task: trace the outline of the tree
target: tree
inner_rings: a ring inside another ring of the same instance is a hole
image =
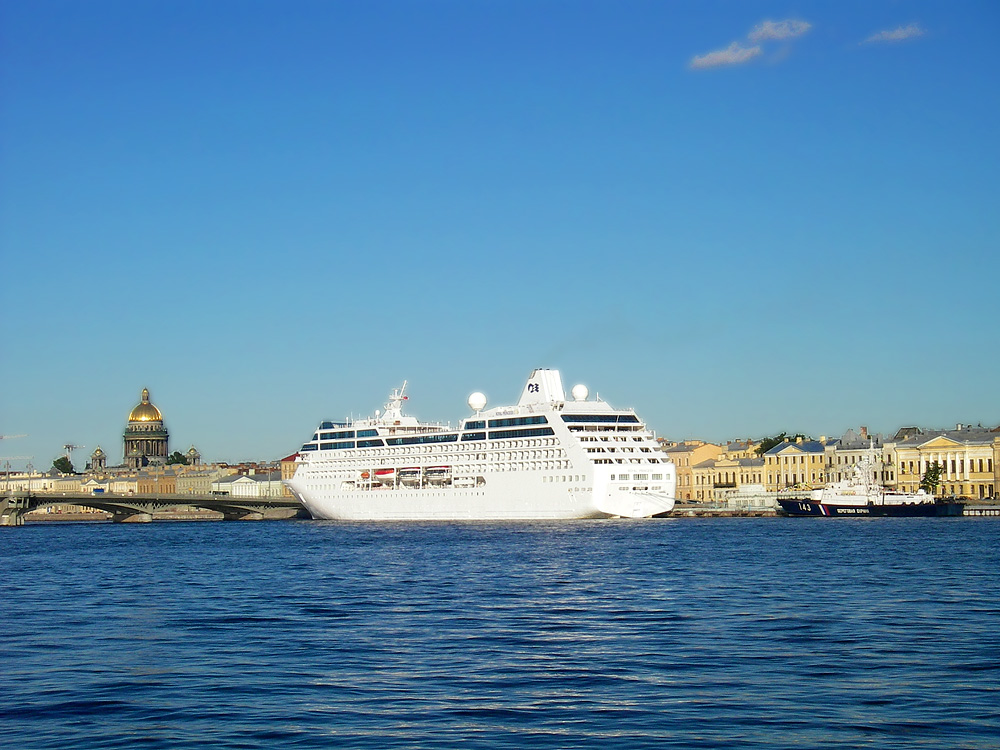
[[[174,451],[166,460],[166,465],[172,465],[177,464],[184,465],[188,465],[188,461],[186,457],[178,451]]]
[[[936,461],[928,465],[927,469],[922,478],[919,487],[931,495],[935,494],[940,482],[942,470],[942,466]]]
[[[75,472],[74,468],[70,459],[68,456],[61,456],[53,461],[53,468],[63,474],[74,474]]]

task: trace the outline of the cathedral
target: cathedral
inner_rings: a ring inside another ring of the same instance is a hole
[[[150,402],[148,389],[143,388],[141,401],[130,413],[123,437],[124,443],[124,465],[135,470],[153,464],[164,465],[169,455],[168,445],[169,435],[158,408]]]
[[[130,412],[123,436],[124,446],[124,460],[121,466],[108,466],[108,456],[99,445],[92,454],[86,468],[87,472],[102,474],[108,472],[114,475],[121,474],[123,470],[127,472],[140,470],[146,467],[158,467],[157,471],[164,471],[168,464],[183,464],[189,466],[201,466],[201,453],[192,445],[186,453],[171,455],[169,449],[169,433],[164,425],[161,411],[150,402],[148,389],[143,388],[140,402]]]

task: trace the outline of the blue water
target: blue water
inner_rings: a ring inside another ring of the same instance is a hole
[[[514,747],[537,748],[997,748],[1000,744],[1000,521],[993,519],[686,519],[517,524],[344,524],[315,522],[99,524],[48,524],[1,530],[0,745],[13,748],[273,748]]]

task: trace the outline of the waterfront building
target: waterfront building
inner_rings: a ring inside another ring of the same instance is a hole
[[[251,498],[275,498],[283,496],[283,485],[280,472],[264,472],[266,473],[243,474],[237,474],[220,478],[212,482],[211,491],[213,495],[227,495],[232,497]]]
[[[857,432],[850,428],[840,439],[828,443],[826,449],[826,474],[825,479],[827,483],[843,481],[854,476],[856,466],[866,459],[874,448],[876,454],[875,473],[874,480],[885,487],[895,488],[895,469],[892,461],[888,457],[884,437],[880,434],[869,434],[867,426],[861,426]]]
[[[756,459],[760,458],[757,453],[757,447],[759,443],[751,439],[733,441],[727,443],[724,454],[725,458],[736,459]]]
[[[150,467],[149,469],[138,472],[133,481],[136,492],[140,494],[177,494],[177,471],[172,467],[167,468],[159,467]]]
[[[226,466],[208,466],[196,465],[192,467],[185,467],[178,474],[176,478],[176,492],[180,494],[201,495],[208,495],[212,493],[212,483],[224,477],[234,475],[236,471]]]
[[[819,440],[806,440],[800,437],[794,441],[784,441],[776,445],[764,454],[764,466],[765,484],[767,491],[774,492],[785,488],[801,486],[813,488],[822,487],[826,482],[826,449],[833,441],[826,440],[825,436]]]
[[[683,442],[666,444],[661,449],[674,464],[677,476],[676,499],[682,501],[705,501],[711,499],[711,492],[708,486],[696,483],[694,467],[705,461],[717,459],[723,452],[723,448],[719,445],[699,440],[688,440]]]
[[[159,409],[150,402],[148,389],[144,388],[141,395],[141,401],[131,412],[123,435],[125,464],[127,468],[137,469],[153,464],[164,464],[169,453],[169,436]]]
[[[280,460],[280,468],[281,478],[283,482],[286,480],[291,479],[295,472],[297,467],[296,460],[299,454],[296,452]],[[283,497],[294,497],[291,491],[285,484],[283,491]]]
[[[661,442],[661,450],[666,453],[674,463],[677,471],[677,499],[682,501],[701,502],[718,501],[726,498],[732,490],[744,485],[762,483],[763,460],[758,457],[755,450],[757,443],[750,439],[726,442],[725,446],[698,440],[690,440],[678,442]]]
[[[885,447],[885,461],[895,471],[895,488],[905,492],[916,492],[930,465],[936,463],[942,468],[936,495],[944,497],[954,496],[980,499],[1000,496],[1000,433],[983,428],[959,424],[954,430],[901,430]]]
[[[109,478],[105,477],[98,477],[92,475],[81,482],[80,489],[83,492],[89,494],[106,494],[111,492]]]
[[[764,466],[764,460],[760,458],[734,458],[724,454],[716,459],[709,459],[692,467],[692,479],[695,490],[693,500],[702,501],[724,502],[736,490],[745,486],[762,484],[762,477]]]

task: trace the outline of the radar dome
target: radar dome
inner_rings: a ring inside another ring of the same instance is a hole
[[[480,392],[475,392],[469,396],[468,401],[469,406],[473,411],[478,412],[485,408],[487,401],[486,396]]]
[[[572,389],[572,396],[577,401],[585,401],[589,395],[589,390],[584,384],[577,384]]]

